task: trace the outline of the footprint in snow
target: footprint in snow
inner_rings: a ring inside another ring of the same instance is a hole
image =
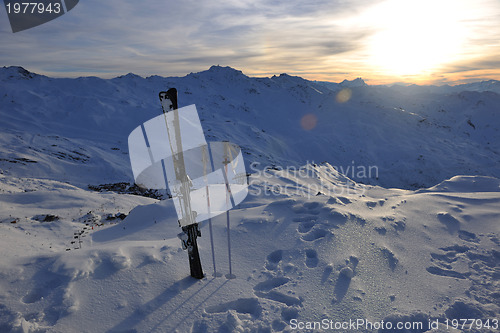
[[[374,230],[381,235],[386,235],[387,231],[388,230],[384,227],[375,227]]]
[[[469,272],[463,273],[458,272],[453,269],[453,265],[461,256],[462,258],[464,253],[469,259],[471,257],[470,252],[471,248],[467,246],[454,245],[449,247],[439,249],[444,253],[431,253],[431,261],[436,264],[425,269],[431,274],[446,277],[451,277],[453,278],[464,279],[471,274]]]
[[[305,221],[307,222],[303,222],[298,225],[297,231],[302,234],[305,233],[309,232],[314,225],[315,225],[315,221]]]
[[[208,313],[221,313],[226,312],[230,310],[233,310],[239,313],[244,314],[249,314],[256,318],[260,317],[262,310],[259,300],[256,298],[241,298],[234,301],[229,302],[216,305],[208,307],[204,310]]]
[[[341,201],[342,203],[346,204],[350,204],[352,201],[350,199],[343,197],[338,197],[337,199]]]
[[[459,230],[458,233],[459,238],[463,240],[468,242],[479,243],[479,239],[477,238],[476,234],[463,230]]]
[[[296,205],[292,207],[292,211],[296,214],[306,214],[319,215],[320,213],[320,211],[314,208],[308,208],[307,203],[303,205]],[[318,206],[314,206],[312,207],[316,207]]]
[[[283,255],[283,250],[278,250],[271,252],[267,257],[267,261],[265,265],[266,269],[271,270],[276,270],[279,263],[282,259]]]
[[[310,232],[306,234],[301,237],[304,241],[308,241],[310,242],[315,241],[328,235],[328,231],[325,230],[321,228],[317,228],[310,231]]]
[[[306,254],[306,258],[305,263],[308,268],[313,268],[317,266],[319,261],[316,250],[311,249],[307,249],[305,253]]]
[[[332,272],[333,272],[333,268],[331,264],[330,264],[326,266],[323,272],[322,278],[321,280],[321,284],[324,284],[329,278]]]
[[[344,298],[348,291],[350,286],[351,280],[354,275],[354,272],[352,268],[348,266],[346,266],[341,269],[335,285],[334,291],[335,297],[333,300],[333,304],[340,301]]]
[[[283,277],[275,277],[259,283],[253,288],[256,291],[266,291],[266,292],[283,285],[290,281],[290,279]]]
[[[271,300],[277,302],[282,303],[288,306],[296,306],[294,305],[302,306],[302,300],[303,299],[292,296],[273,290],[266,292],[255,291],[255,295],[261,298],[263,298]]]
[[[460,229],[460,222],[448,212],[442,212],[437,214],[437,217],[439,221],[440,222],[444,225],[450,234],[454,234],[456,232]]]
[[[384,258],[386,259],[389,266],[392,271],[394,271],[395,270],[397,266],[399,261],[393,252],[387,248],[383,248],[381,251]]]
[[[461,279],[465,279],[467,274],[463,274],[459,272],[453,270],[440,268],[441,267],[431,266],[427,268],[427,271],[432,274],[435,275],[446,277],[451,277]]]
[[[306,208],[312,210],[310,209],[315,209],[319,207],[319,203],[317,202],[307,202],[302,205]]]

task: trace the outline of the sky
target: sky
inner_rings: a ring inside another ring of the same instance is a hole
[[[301,76],[308,79],[338,82],[361,77],[369,84],[386,84],[400,82],[423,84],[454,84],[492,79],[500,80],[500,0],[272,0],[186,1],[156,0],[141,1],[121,0],[82,0],[76,7],[61,17],[39,26],[12,34],[5,7],[0,8],[0,66],[17,65],[37,73],[57,77],[96,76],[106,78],[114,77],[131,72],[140,75],[182,76],[207,69],[212,65],[231,66],[250,76],[270,76],[282,73]]]

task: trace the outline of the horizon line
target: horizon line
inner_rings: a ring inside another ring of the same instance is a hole
[[[210,71],[213,67],[228,68],[241,73],[248,78],[267,78],[278,77],[282,75],[286,75],[300,78],[312,82],[320,82],[339,84],[345,81],[350,82],[360,79],[368,86],[390,86],[394,85],[409,86],[455,86],[492,81],[500,83],[500,79],[485,78],[469,78],[450,82],[428,83],[406,81],[403,80],[384,83],[376,83],[380,80],[345,73],[346,78],[338,82],[325,79],[312,79],[307,77],[311,75],[320,75],[316,73],[285,72],[279,73],[275,73],[267,71],[255,72],[248,74],[241,70],[231,66],[216,65],[212,65],[207,69],[182,73],[174,72],[171,74],[138,74],[131,72],[121,74],[111,71],[92,71],[72,69],[70,70],[58,70],[54,71],[39,69],[31,70],[21,65],[3,65],[0,69],[16,68],[20,68],[32,74],[44,76],[51,78],[60,79],[97,78],[107,80],[123,77],[131,74],[144,79],[157,76],[162,78],[185,77],[192,74],[197,74]],[[69,76],[57,74],[64,73],[70,74]],[[327,75],[330,73],[325,73],[322,75]],[[338,75],[342,73],[334,73]],[[100,76],[99,74],[105,74]]]

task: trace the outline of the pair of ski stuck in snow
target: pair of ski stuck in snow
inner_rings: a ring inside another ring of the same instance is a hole
[[[241,150],[237,145],[229,142],[206,142],[195,105],[191,105],[178,109],[176,88],[172,88],[167,91],[160,92],[159,96],[163,111],[161,115],[147,121],[132,131],[128,138],[129,152],[134,178],[137,185],[151,189],[168,189],[171,193],[180,226],[183,230],[179,235],[183,248],[188,250],[191,277],[200,279],[204,277],[197,244],[197,237],[201,236],[199,224],[208,220],[212,253],[214,276],[217,276],[212,228],[212,217],[226,213],[227,223],[229,270],[228,278],[233,278],[231,262],[231,254],[229,210],[244,200],[248,193],[248,188],[244,163]]]

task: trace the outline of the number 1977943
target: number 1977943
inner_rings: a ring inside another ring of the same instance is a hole
[[[50,2],[47,4],[40,2],[27,2],[17,3],[17,2],[12,4],[7,2],[6,7],[8,14],[32,14],[36,13],[40,14],[49,13],[59,14],[61,11],[61,2],[56,2],[52,3]]]
[[[462,329],[460,330],[467,329],[493,329],[495,330],[499,328],[499,319],[489,319],[485,320],[479,319],[451,319],[453,320],[446,319],[445,324],[447,328]]]

